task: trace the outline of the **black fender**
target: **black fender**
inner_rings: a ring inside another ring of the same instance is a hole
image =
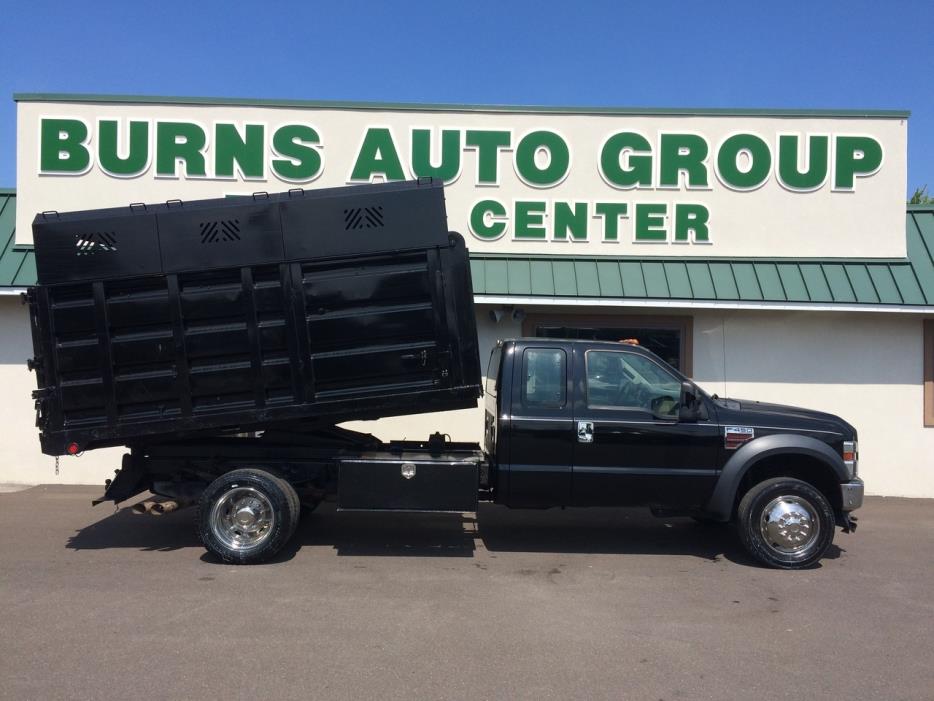
[[[805,455],[823,462],[832,469],[840,482],[846,482],[849,478],[848,472],[841,455],[837,454],[829,445],[812,437],[789,434],[775,434],[754,439],[742,445],[729,459],[724,466],[709,500],[704,509],[706,514],[718,521],[727,521],[731,518],[737,490],[743,477],[752,466],[763,459],[781,454],[796,455]]]

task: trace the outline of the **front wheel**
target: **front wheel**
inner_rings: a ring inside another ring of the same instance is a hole
[[[263,470],[250,468],[235,470],[221,475],[210,484],[202,495],[198,511],[197,528],[204,547],[225,562],[236,564],[252,564],[264,561],[275,555],[285,544],[294,532],[297,519],[297,496],[293,498],[294,490],[283,480]]]
[[[812,485],[797,479],[782,477],[767,480],[753,486],[743,497],[738,508],[737,525],[742,542],[751,555],[767,566],[783,569],[801,569],[815,564],[826,552],[833,540],[835,527],[833,511],[826,497]]]

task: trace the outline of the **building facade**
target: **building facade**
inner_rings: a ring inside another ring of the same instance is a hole
[[[22,95],[18,99],[17,189],[0,193],[0,376],[8,396],[1,406],[0,483],[101,483],[119,464],[120,449],[102,450],[58,461],[39,452],[30,392],[36,385],[24,362],[32,353],[27,313],[17,293],[36,280],[29,225],[38,213],[171,200],[185,200],[432,176],[445,180],[449,226],[468,239],[482,355],[499,339],[523,335],[609,339],[636,338],[714,394],[809,407],[842,415],[860,431],[861,473],[871,494],[934,497],[934,270],[934,207],[905,207],[908,114],[899,112],[836,112],[709,110],[615,110],[352,104],[161,98]],[[385,438],[420,438],[437,429],[459,440],[481,440],[483,421],[479,409],[353,424]]]

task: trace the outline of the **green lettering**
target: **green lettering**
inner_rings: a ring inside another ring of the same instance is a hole
[[[90,153],[85,144],[88,138],[88,126],[80,120],[43,118],[40,124],[40,171],[46,173],[58,173],[77,174],[85,172],[90,167]]]
[[[602,146],[600,158],[600,171],[609,184],[622,189],[637,187],[652,187],[652,147],[648,140],[640,134],[629,132],[620,132],[610,137]],[[622,163],[625,155],[626,163]]]
[[[495,200],[482,200],[474,205],[471,211],[469,223],[472,234],[480,239],[489,240],[497,239],[503,235],[506,229],[506,222],[499,220],[506,217],[506,209],[501,203]]]
[[[566,177],[570,163],[570,156],[568,146],[561,136],[554,132],[545,130],[538,130],[525,135],[518,144],[515,156],[516,169],[521,178],[533,186],[546,187],[555,185]],[[548,163],[540,167],[535,156],[542,151],[548,153]]]
[[[709,211],[704,205],[688,203],[680,203],[675,205],[674,242],[688,242],[692,236],[695,242],[709,242]]]
[[[709,153],[709,146],[703,137],[692,134],[662,134],[660,138],[659,155],[660,166],[659,181],[659,187],[680,187],[680,175],[683,171],[687,175],[686,187],[708,187],[708,174],[705,162]]]
[[[206,175],[204,154],[202,152],[206,145],[206,136],[202,128],[196,124],[184,122],[158,122],[156,133],[156,176],[178,176],[177,163],[180,159],[185,162],[185,177],[202,176]]]
[[[569,233],[573,240],[586,241],[588,237],[587,225],[588,221],[587,203],[580,202],[572,204],[564,201],[555,201],[554,206],[554,238],[566,240]]]
[[[881,144],[871,137],[853,136],[840,136],[835,138],[835,146],[834,189],[843,190],[849,190],[854,187],[855,177],[863,177],[873,174],[881,167],[883,156]]]
[[[827,175],[829,155],[829,136],[809,136],[806,170],[803,172],[799,170],[799,137],[795,135],[780,135],[779,140],[778,173],[780,182],[787,187],[796,190],[806,191],[818,189],[824,182]]]
[[[98,125],[98,162],[103,170],[112,175],[125,177],[138,175],[146,170],[149,160],[149,123],[145,121],[130,121],[128,151],[126,157],[120,157],[118,145],[119,124],[117,120],[101,120]]]
[[[752,134],[736,134],[726,139],[721,146],[717,156],[718,172],[720,180],[729,187],[740,190],[750,190],[755,189],[765,183],[771,170],[771,154],[768,144],[761,138]],[[745,170],[740,167],[738,157],[744,153],[747,161]]]
[[[214,146],[215,164],[215,177],[234,178],[234,163],[236,162],[244,178],[260,179],[264,177],[264,151],[265,129],[264,125],[246,124],[242,138],[235,124],[227,123],[218,123],[215,127],[215,142]]]
[[[388,181],[404,180],[405,176],[391,132],[388,128],[374,128],[367,129],[349,180],[354,181],[370,182],[376,176],[382,176]]]
[[[515,206],[515,239],[546,239],[546,232],[544,225],[544,219],[546,204],[542,201],[516,201]]]
[[[498,183],[498,156],[499,150],[509,148],[511,144],[511,134],[507,131],[468,130],[465,135],[465,147],[476,149],[478,165],[477,172],[477,184],[484,185],[494,185]]]
[[[294,182],[306,182],[314,179],[320,174],[322,163],[321,155],[312,144],[320,144],[320,138],[316,130],[307,125],[299,124],[281,126],[273,135],[273,148],[282,158],[272,160],[272,169],[282,179]]]
[[[441,130],[441,163],[436,166],[431,163],[431,143],[432,129],[413,129],[412,134],[412,170],[416,177],[436,177],[448,184],[456,179],[460,171],[461,144],[459,130]]]
[[[602,216],[604,220],[604,241],[619,241],[619,218],[628,216],[628,207],[627,203],[608,203],[598,202],[595,206],[595,216]]]
[[[635,205],[635,242],[663,242],[667,240],[667,233],[665,222],[667,211],[667,205],[663,203],[643,203]]]

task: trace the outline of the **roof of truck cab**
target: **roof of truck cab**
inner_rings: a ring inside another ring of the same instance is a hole
[[[621,340],[617,341],[602,340],[596,339],[578,339],[524,336],[511,339],[504,339],[504,343],[514,342],[515,343],[533,343],[537,345],[546,344],[550,342],[565,344],[583,345],[592,346],[604,346],[616,349],[622,346],[628,349],[635,349],[645,353],[654,355],[654,353],[641,345],[636,343],[627,343]]]

